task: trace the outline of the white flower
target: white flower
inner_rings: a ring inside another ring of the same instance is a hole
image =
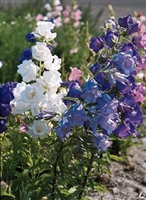
[[[54,6],[57,6],[61,4],[60,0],[54,0]]]
[[[2,66],[3,65],[1,61],[0,62],[0,69]]]
[[[22,96],[22,100],[27,103],[37,103],[42,97],[43,99],[44,88],[40,85],[37,83],[33,83],[35,84],[27,85],[24,91],[23,90],[21,94]]]
[[[45,121],[38,120],[34,120],[32,126],[28,127],[28,131],[27,133],[31,136],[36,139],[36,138],[40,137],[41,138],[45,136],[46,134],[50,133],[51,129],[51,127],[49,127]]]
[[[10,103],[12,109],[12,113],[15,114],[22,114],[29,110],[30,108],[30,104],[23,101],[21,97],[21,93],[25,90],[26,86],[27,86],[26,83],[22,82],[20,83],[18,83],[14,89],[13,91],[14,97],[14,98]]]
[[[55,38],[57,34],[56,33],[52,33],[51,30],[54,29],[55,25],[54,23],[46,21],[38,21],[37,24],[37,26],[34,32],[33,33],[36,38],[43,38],[46,42],[54,40],[54,38]]]
[[[22,64],[18,65],[18,69],[17,72],[21,75],[24,82],[29,82],[33,80],[36,80],[37,73],[39,69],[40,68],[31,61],[33,60],[24,60]]]
[[[35,45],[31,47],[32,51],[32,57],[37,60],[39,61],[43,61],[47,60],[50,56],[52,56],[50,49],[48,48],[46,43],[44,42],[37,42],[36,45]]]
[[[12,112],[14,115],[19,114],[23,114],[29,110],[31,105],[32,104],[26,103],[20,98],[15,98],[17,99],[13,99],[10,103],[12,110]]]
[[[47,2],[44,6],[44,7],[47,11],[51,11],[51,5],[48,3]]]
[[[59,57],[55,55],[51,57],[49,57],[49,59],[44,62],[44,65],[47,70],[59,70],[61,67],[61,60],[62,59],[58,58]]]
[[[58,88],[59,87],[61,82],[62,82],[62,79],[60,77],[61,74],[57,71],[44,71],[43,76],[44,81],[47,83],[50,89],[54,88]]]

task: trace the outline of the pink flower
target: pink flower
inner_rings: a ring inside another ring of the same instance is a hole
[[[134,42],[138,48],[144,48],[142,49],[146,50],[146,31],[142,34],[134,37]]]
[[[60,5],[58,6],[56,6],[55,9],[57,11],[62,11],[63,9],[64,8]]]
[[[72,17],[75,21],[79,21],[81,18],[81,16],[82,12],[78,9],[72,13]]]
[[[49,3],[48,3],[44,5],[44,8],[48,11],[52,10],[51,9],[51,7]]]
[[[54,24],[55,22],[56,27],[58,27],[62,26],[62,18],[60,17],[58,17],[54,19]]]
[[[80,23],[80,21],[75,21],[73,25],[74,27],[78,27]]]
[[[69,23],[70,22],[70,18],[69,17],[65,17],[67,18],[64,18],[64,23]]]
[[[43,15],[42,14],[38,14],[35,18],[36,21],[39,21],[43,20]]]
[[[81,78],[81,77],[83,74],[83,72],[79,69],[75,68],[71,68],[71,73],[69,77],[69,81],[76,80],[80,82],[81,83],[82,83]]]
[[[136,102],[143,103],[146,99],[145,94],[146,96],[146,88],[143,83],[139,83],[137,86],[136,90],[134,91],[135,97],[134,97],[136,101]]]

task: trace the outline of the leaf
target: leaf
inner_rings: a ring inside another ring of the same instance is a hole
[[[10,197],[14,199],[15,199],[17,198],[13,195],[6,192],[5,192],[1,194],[1,196],[5,196]]]

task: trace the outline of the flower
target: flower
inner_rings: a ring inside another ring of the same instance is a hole
[[[44,39],[48,42],[54,40],[55,36],[56,38],[56,33],[52,33],[51,30],[52,32],[52,28],[53,30],[55,26],[56,25],[48,21],[46,22],[42,21],[38,21],[37,24],[37,26],[33,33],[36,38],[46,38]]]
[[[118,43],[118,33],[116,32],[114,32],[110,30],[109,32],[108,30],[104,36],[104,39],[108,47],[112,48],[114,45]]]
[[[50,131],[51,129],[45,121],[38,120],[34,120],[32,125],[28,127],[28,131],[27,133],[35,139],[39,137],[42,138],[45,136],[46,136],[46,134],[50,133]]]
[[[32,52],[32,56],[34,60],[35,59],[39,61],[44,61],[48,59],[51,55],[51,52],[49,48],[48,48],[46,43],[44,42],[37,42],[36,45],[35,45],[31,47]]]
[[[118,20],[118,24],[122,27],[127,29],[127,32],[129,35],[137,32],[140,30],[139,25],[137,22],[134,22],[130,14],[126,15],[128,16],[120,17]]]
[[[95,133],[93,136],[93,143],[96,149],[99,150],[103,150],[101,151],[106,152],[109,146],[110,147],[112,143],[111,140],[110,142],[108,136],[105,135],[101,133]]]
[[[19,59],[20,63],[24,62],[23,61],[32,59],[32,52],[30,48],[25,48],[27,49],[24,49],[22,53],[20,58]]]
[[[28,59],[24,60],[22,64],[18,65],[18,69],[17,71],[20,75],[21,73],[22,79],[23,81],[28,83],[29,82],[35,80],[36,80],[37,73],[39,69],[40,68],[36,65],[35,64],[32,60],[26,60]]]
[[[103,40],[99,37],[92,37],[90,40],[90,45],[89,45],[92,50],[97,53],[98,51],[102,49],[104,45],[103,44]]]

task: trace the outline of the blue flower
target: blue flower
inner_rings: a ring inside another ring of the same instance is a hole
[[[135,100],[134,96],[131,95],[133,94],[124,94],[124,96],[123,97],[119,99],[119,108],[122,113],[122,115],[123,119],[127,119],[126,118],[130,120],[135,126],[139,126],[142,122],[142,112],[140,108]]]
[[[89,45],[92,50],[97,53],[97,52],[103,48],[104,47],[102,38],[98,37],[92,37],[90,40],[90,44]]]
[[[125,75],[130,75],[135,71],[136,67],[136,61],[137,61],[136,57],[133,56],[133,58],[129,53],[123,52],[118,52],[118,53],[114,55],[114,57],[112,61],[113,65],[117,68],[116,69],[122,73],[127,74]]]
[[[107,30],[113,30],[111,31],[116,30],[117,31],[118,26],[117,22],[113,19],[109,19],[105,21],[104,26]]]
[[[34,34],[32,32],[28,32],[25,37],[25,38],[28,42],[32,42],[32,43],[36,41]]]
[[[108,80],[108,76],[106,72],[104,72],[105,70],[104,71],[104,66],[101,66],[97,63],[96,63],[90,67],[90,70],[94,76],[94,78],[96,81],[98,85],[99,90],[105,91],[109,89],[111,89],[111,85],[110,85]]]
[[[14,92],[12,92],[14,88],[15,88],[17,83],[15,82],[10,82],[12,83],[8,82],[6,82],[8,83],[0,84],[0,103],[9,104],[10,101],[14,98],[13,93]]]
[[[114,32],[110,30],[111,31],[107,31],[105,35],[103,37],[108,47],[112,48],[114,45],[118,43],[118,33],[116,32]]]
[[[71,133],[71,124],[68,120],[67,118],[63,118],[60,122],[58,126],[55,128],[56,134],[57,137],[61,138],[62,141],[66,139]]]
[[[82,104],[78,103],[76,103],[72,105],[70,109],[66,112],[64,114],[64,118],[65,116],[70,123],[72,127],[77,126],[83,126],[85,121],[89,118],[87,116],[86,114]]]
[[[32,52],[31,48],[26,48],[26,50],[25,48],[21,54],[20,58],[19,59],[19,60],[21,64],[24,60],[28,60],[32,59]]]
[[[115,131],[115,133],[118,137],[123,138],[127,138],[129,136],[137,136],[138,134],[138,133],[135,128],[134,124],[128,119],[125,119],[122,124],[119,125]]]
[[[6,82],[8,83],[0,84],[0,133],[1,133],[7,130],[7,126],[6,128],[7,122],[7,118],[11,111],[10,102],[14,97],[13,94],[13,90],[16,86],[17,83],[15,82]]]
[[[68,93],[66,97],[76,98],[81,99],[81,94],[83,93],[80,85],[78,81],[71,81],[68,85],[66,82],[66,86],[67,85],[69,89]],[[74,103],[74,101],[72,100],[66,100],[65,98],[64,103],[69,106],[70,105]]]
[[[10,114],[11,110],[11,108],[9,104],[6,104],[0,103],[0,116],[2,117],[6,117]]]
[[[95,133],[93,136],[93,143],[95,147],[97,150],[101,150],[103,152],[107,151],[108,147],[110,147],[112,143],[113,142],[109,141],[109,137],[108,136],[101,133]]]
[[[83,89],[83,94],[80,96],[83,98],[84,102],[88,104],[91,103],[95,103],[97,98],[97,97],[101,96],[100,92],[98,88],[97,82],[93,79],[94,80],[88,80],[85,85]]]
[[[131,16],[131,15],[128,14],[127,16],[121,17],[118,19],[118,24],[122,27],[127,29],[127,32],[129,35],[137,32],[140,30],[139,25],[137,22],[134,22]]]

